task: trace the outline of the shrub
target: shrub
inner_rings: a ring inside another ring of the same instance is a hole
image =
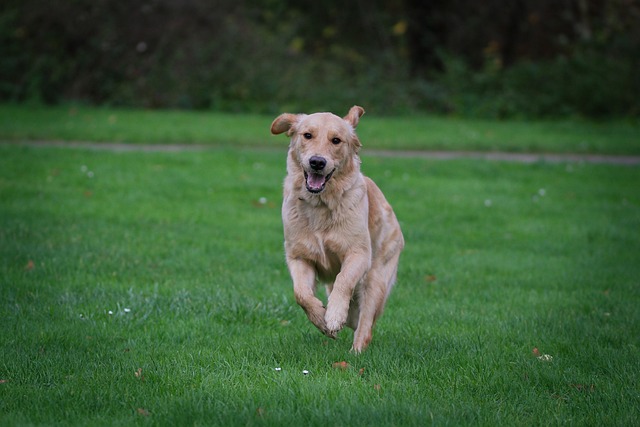
[[[441,52],[442,71],[423,74],[413,66],[405,27],[388,16],[372,9],[366,20],[357,6],[349,7],[346,15],[340,2],[314,7],[311,11],[269,0],[246,1],[156,0],[140,4],[107,0],[79,0],[52,4],[36,0],[7,0],[0,9],[0,100],[51,104],[70,101],[131,107],[209,109],[237,112],[263,112],[327,110],[341,111],[355,102],[381,115],[425,112],[487,117],[538,117],[576,115],[599,117],[640,114],[640,61],[639,42],[622,33],[570,47],[569,53],[542,61],[519,61],[505,68],[496,53],[485,53],[484,64],[479,69],[468,66],[469,54],[465,58]],[[340,24],[316,19],[315,13],[329,21],[341,18]],[[392,31],[376,39],[376,33]],[[359,20],[361,25],[345,25]]]

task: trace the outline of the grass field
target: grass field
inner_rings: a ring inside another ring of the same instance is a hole
[[[575,120],[541,121],[536,122],[475,120],[429,116],[381,117],[369,110],[359,125],[359,134],[367,148],[426,150],[492,150],[514,152],[589,153],[625,155],[640,155],[640,121],[632,119],[600,122]],[[0,105],[0,140],[44,140],[99,141],[156,144],[168,143],[191,144],[211,144],[232,147],[242,146],[285,147],[284,139],[273,137],[264,132],[276,116],[239,115],[205,112],[121,110],[81,107],[33,108],[25,106]],[[338,114],[346,114],[347,108]]]
[[[345,330],[332,342],[315,330],[295,303],[283,255],[280,206],[285,150],[259,151],[214,146],[200,152],[117,152],[0,144],[0,425],[635,425],[640,416],[640,168],[605,165],[536,163],[529,165],[471,160],[431,161],[366,156],[366,139],[362,169],[380,185],[397,212],[407,241],[396,286],[369,348],[362,356],[349,353],[353,332]],[[346,370],[333,364],[345,361]]]

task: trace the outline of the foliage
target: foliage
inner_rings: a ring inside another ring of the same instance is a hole
[[[449,109],[461,115],[499,118],[528,117],[549,118],[561,116],[581,116],[608,118],[615,116],[638,115],[640,108],[636,94],[640,92],[640,80],[636,78],[638,62],[608,56],[602,51],[586,46],[568,57],[559,57],[553,60],[536,62],[524,61],[503,69],[495,58],[488,58],[482,70],[474,71],[461,58],[444,55],[445,71],[440,74],[438,79],[448,90]]]
[[[541,117],[578,115],[594,117],[639,115],[638,80],[640,36],[636,23],[640,12],[634,4],[585,0],[578,3],[522,0],[508,4],[495,0],[481,4],[468,0],[430,2],[381,0],[367,3],[331,0],[323,3],[263,0],[187,0],[152,0],[134,5],[114,0],[59,2],[54,3],[38,0],[7,0],[0,8],[0,100],[52,104],[71,100],[93,104],[151,108],[178,108],[254,112],[333,110],[357,103],[384,115],[423,112],[489,117]]]
[[[640,316],[638,304],[640,201],[638,168],[576,164],[516,164],[464,160],[443,162],[414,159],[364,158],[363,170],[377,181],[397,211],[407,242],[396,285],[369,349],[361,357],[350,353],[350,332],[344,330],[334,342],[318,333],[295,303],[283,257],[279,204],[284,163],[283,153],[212,149],[202,152],[112,152],[1,145],[0,158],[0,425],[417,425],[541,425],[546,424],[633,425],[640,416],[638,399]]]

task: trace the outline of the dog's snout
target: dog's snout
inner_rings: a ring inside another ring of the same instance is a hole
[[[327,162],[323,157],[317,156],[312,156],[309,161],[309,166],[315,171],[321,171],[326,166]]]

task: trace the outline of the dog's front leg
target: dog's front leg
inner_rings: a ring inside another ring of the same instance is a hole
[[[287,263],[293,283],[296,302],[302,307],[310,321],[322,332],[331,338],[335,338],[335,334],[332,334],[327,328],[325,321],[325,314],[326,310],[321,301],[315,296],[316,273],[314,268],[308,261],[301,259],[287,257]]]
[[[352,254],[346,257],[342,265],[341,271],[337,276],[331,293],[328,300],[325,318],[326,326],[329,332],[333,335],[340,331],[347,321],[350,302],[355,288],[370,267],[370,255],[365,253],[363,254]]]

